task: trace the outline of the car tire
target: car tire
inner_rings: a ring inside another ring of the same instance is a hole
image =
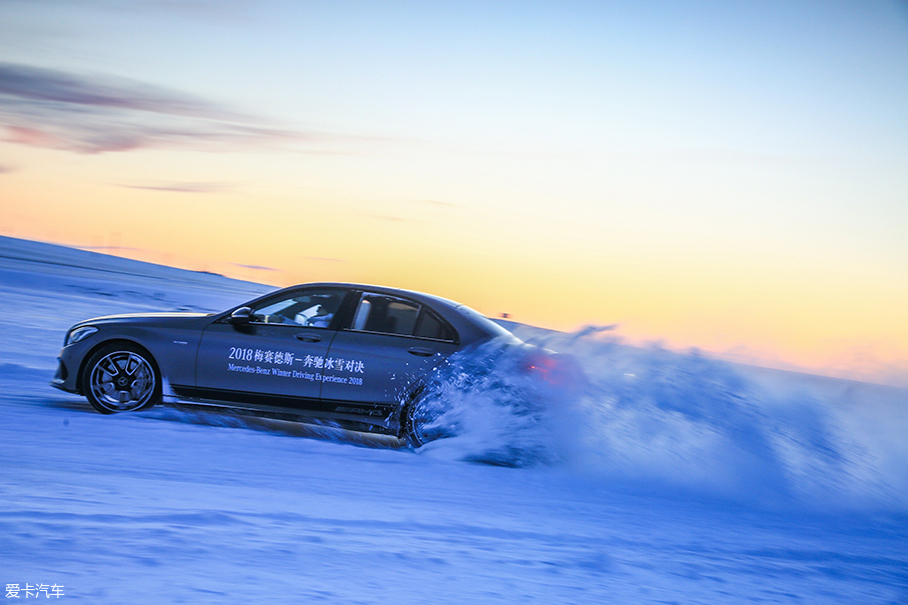
[[[82,378],[82,389],[89,402],[99,413],[106,414],[134,411],[148,408],[156,404],[161,398],[161,381],[160,374],[152,357],[143,349],[130,343],[121,342],[110,344],[100,348],[90,357],[84,368]]]
[[[404,409],[402,413],[404,436],[409,446],[416,449],[432,441],[452,436],[448,429],[432,424],[442,415],[442,410],[437,405],[432,405],[422,393],[417,393]]]
[[[406,406],[402,413],[403,435],[407,443],[411,448],[416,449],[424,445],[426,442],[422,437],[421,432],[418,425],[419,419],[416,415],[418,412],[418,401],[413,401]]]

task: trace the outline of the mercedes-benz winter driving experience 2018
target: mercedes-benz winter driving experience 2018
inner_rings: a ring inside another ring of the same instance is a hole
[[[216,314],[182,313],[107,316],[81,321],[68,330],[52,386],[83,395],[103,414],[141,410],[160,402],[218,407],[270,417],[328,424],[343,428],[398,436],[416,447],[444,434],[431,428],[437,415],[428,412],[423,401],[448,371],[450,362],[478,349],[497,350],[500,363],[518,363],[529,379],[549,384],[570,363],[564,356],[524,343],[502,327],[461,304],[430,295],[389,288],[341,283],[319,283],[289,287]]]

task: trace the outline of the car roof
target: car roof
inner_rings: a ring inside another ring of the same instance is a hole
[[[344,282],[314,282],[300,284],[283,289],[286,290],[315,287],[328,288],[339,288],[351,290],[360,290],[393,296],[407,297],[423,303],[427,303],[453,325],[460,336],[461,342],[469,342],[497,336],[508,335],[512,336],[510,332],[463,304],[438,296],[416,291],[376,285]]]
[[[463,304],[438,296],[417,291],[391,287],[366,284],[343,282],[315,282],[311,283],[305,283],[292,286],[292,288],[303,287],[333,287],[357,290],[365,290],[378,293],[392,295],[401,295],[413,298],[429,300],[446,305],[452,308],[463,306]]]

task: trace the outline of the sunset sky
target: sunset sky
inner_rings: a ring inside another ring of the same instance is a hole
[[[766,365],[908,384],[908,5],[904,2],[332,2],[165,0],[1,0],[0,5],[0,234],[76,246],[278,285],[318,280],[355,281],[410,288],[453,298],[494,317],[506,311],[516,321],[570,331],[586,324],[620,324],[617,333],[632,342],[659,341],[673,348],[692,347]]]

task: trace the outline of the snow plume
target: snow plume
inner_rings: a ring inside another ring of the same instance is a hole
[[[430,428],[449,438],[432,442],[419,451],[428,455],[521,467],[544,464],[603,481],[620,490],[662,494],[669,497],[712,498],[760,506],[818,506],[822,508],[905,507],[908,503],[904,482],[905,452],[883,451],[849,419],[856,406],[864,405],[876,387],[835,381],[813,384],[803,375],[778,383],[783,373],[760,372],[710,359],[696,352],[676,353],[658,347],[635,348],[587,329],[584,333],[551,335],[537,344],[557,350],[583,368],[569,384],[553,386],[521,368],[524,352],[495,343],[452,360],[427,391],[422,403],[439,414]],[[905,391],[892,389],[886,397],[894,422]],[[885,416],[875,419],[882,424],[889,422]],[[853,401],[842,399],[846,391]]]
[[[546,416],[552,408],[548,390],[523,369],[526,351],[496,339],[484,346],[455,355],[436,371],[417,402],[421,413],[431,419],[425,431],[437,438],[418,451],[438,456],[506,466],[528,466],[557,461],[557,451],[551,445]]]

